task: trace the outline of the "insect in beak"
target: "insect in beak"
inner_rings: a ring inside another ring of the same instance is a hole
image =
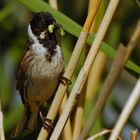
[[[61,25],[57,23],[53,22],[53,23],[55,30],[57,30],[63,27],[61,26],[63,25]]]
[[[63,29],[62,30],[62,25],[61,25],[57,23],[53,22],[53,24],[51,24],[48,26],[48,30],[51,34],[52,33],[55,31],[59,30],[59,31],[62,37],[63,35],[64,37],[65,33]]]

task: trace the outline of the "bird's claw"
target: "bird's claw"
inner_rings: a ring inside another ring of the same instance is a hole
[[[53,125],[53,121],[43,116],[41,111],[39,111],[39,114],[43,124],[43,127],[46,129],[52,129],[53,127],[52,123]]]
[[[63,76],[60,76],[59,79],[61,83],[65,86],[66,85],[70,85],[72,83],[71,80],[70,80],[67,78]]]

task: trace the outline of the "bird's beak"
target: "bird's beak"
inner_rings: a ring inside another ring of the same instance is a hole
[[[61,28],[63,26],[59,24],[54,22],[53,24],[54,26],[55,31]]]

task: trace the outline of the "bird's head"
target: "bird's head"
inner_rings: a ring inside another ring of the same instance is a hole
[[[45,33],[49,34],[53,34],[59,29],[63,26],[61,25],[56,23],[56,22],[53,16],[48,12],[38,12],[40,13],[36,13],[30,23],[28,27],[28,35],[30,39],[34,41],[37,36],[38,39],[38,37],[42,39],[46,38],[45,37]]]

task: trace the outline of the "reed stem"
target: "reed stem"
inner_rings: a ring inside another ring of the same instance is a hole
[[[51,140],[55,140],[58,139],[61,133],[68,118],[72,110],[79,95],[86,80],[88,74],[93,62],[94,62],[96,56],[102,41],[108,28],[114,14],[116,9],[119,2],[119,0],[111,0],[107,9],[104,17],[97,33],[93,43],[91,47],[87,57],[85,61],[84,65],[80,71],[80,72],[74,86],[68,99],[67,103],[63,112],[58,121],[50,138]]]

